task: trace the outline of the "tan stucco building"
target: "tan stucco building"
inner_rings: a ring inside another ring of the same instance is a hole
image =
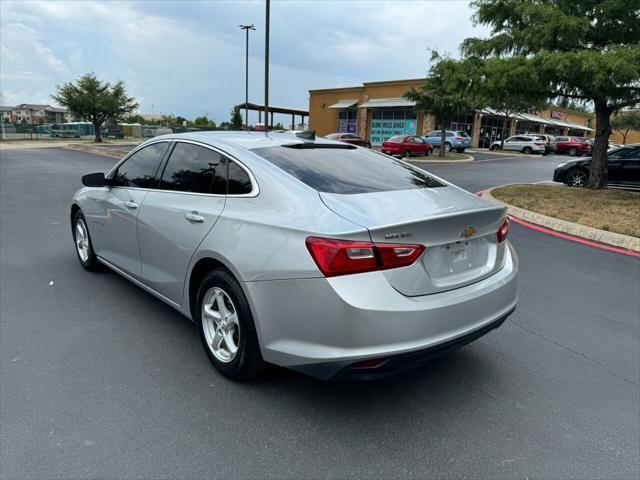
[[[368,82],[356,87],[323,89],[310,90],[309,111],[309,128],[316,130],[318,135],[325,135],[334,132],[351,132],[367,139],[374,145],[378,145],[391,136],[402,133],[423,135],[438,127],[431,116],[416,113],[414,109],[415,103],[402,97],[412,88],[418,88],[424,83],[423,79],[417,79],[377,82]],[[456,130],[465,130],[472,138],[472,146],[488,148],[493,141],[520,133],[547,133],[558,136],[562,135],[593,136],[593,114],[553,106],[543,111],[532,113],[521,113],[510,125],[506,132],[503,126],[504,117],[497,112],[488,108],[474,112],[462,112],[445,128]]]

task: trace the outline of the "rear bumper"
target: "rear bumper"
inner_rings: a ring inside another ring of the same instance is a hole
[[[253,282],[244,283],[254,313],[264,361],[294,369],[321,379],[330,379],[338,374],[349,375],[348,366],[366,359],[385,358],[384,369],[378,372],[357,372],[359,377],[384,374],[404,369],[431,357],[459,347],[497,327],[514,310],[516,303],[516,279],[518,267],[517,256],[510,246],[503,268],[492,276],[468,286],[445,292],[417,297],[407,297],[394,290],[381,271],[340,277]]]

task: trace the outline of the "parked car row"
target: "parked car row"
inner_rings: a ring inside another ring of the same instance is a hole
[[[640,144],[633,144],[619,148],[608,153],[607,163],[608,181],[608,185],[629,188],[640,188]],[[569,161],[559,164],[554,172],[553,181],[560,182],[572,187],[584,187],[589,179],[592,157],[586,157]]]

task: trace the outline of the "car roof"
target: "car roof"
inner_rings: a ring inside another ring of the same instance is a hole
[[[278,133],[268,132],[234,131],[198,131],[196,132],[189,132],[163,135],[155,137],[151,140],[169,139],[172,140],[190,140],[213,146],[220,146],[224,145],[238,147],[249,150],[266,147],[308,143],[312,140],[303,139],[290,132]],[[337,144],[344,145],[344,143],[316,136],[314,143],[321,144]]]

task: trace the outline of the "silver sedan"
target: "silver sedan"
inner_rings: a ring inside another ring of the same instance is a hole
[[[507,239],[509,223],[504,210],[408,164],[374,151],[313,136],[313,132],[272,134],[241,132],[198,133],[159,136],[137,147],[108,172],[84,175],[82,188],[74,195],[70,213],[73,236],[81,265],[94,272],[107,266],[184,314],[199,327],[202,345],[211,362],[223,374],[236,380],[254,375],[266,362],[287,367],[320,378],[372,378],[409,368],[468,343],[495,328],[515,309],[518,260]]]

